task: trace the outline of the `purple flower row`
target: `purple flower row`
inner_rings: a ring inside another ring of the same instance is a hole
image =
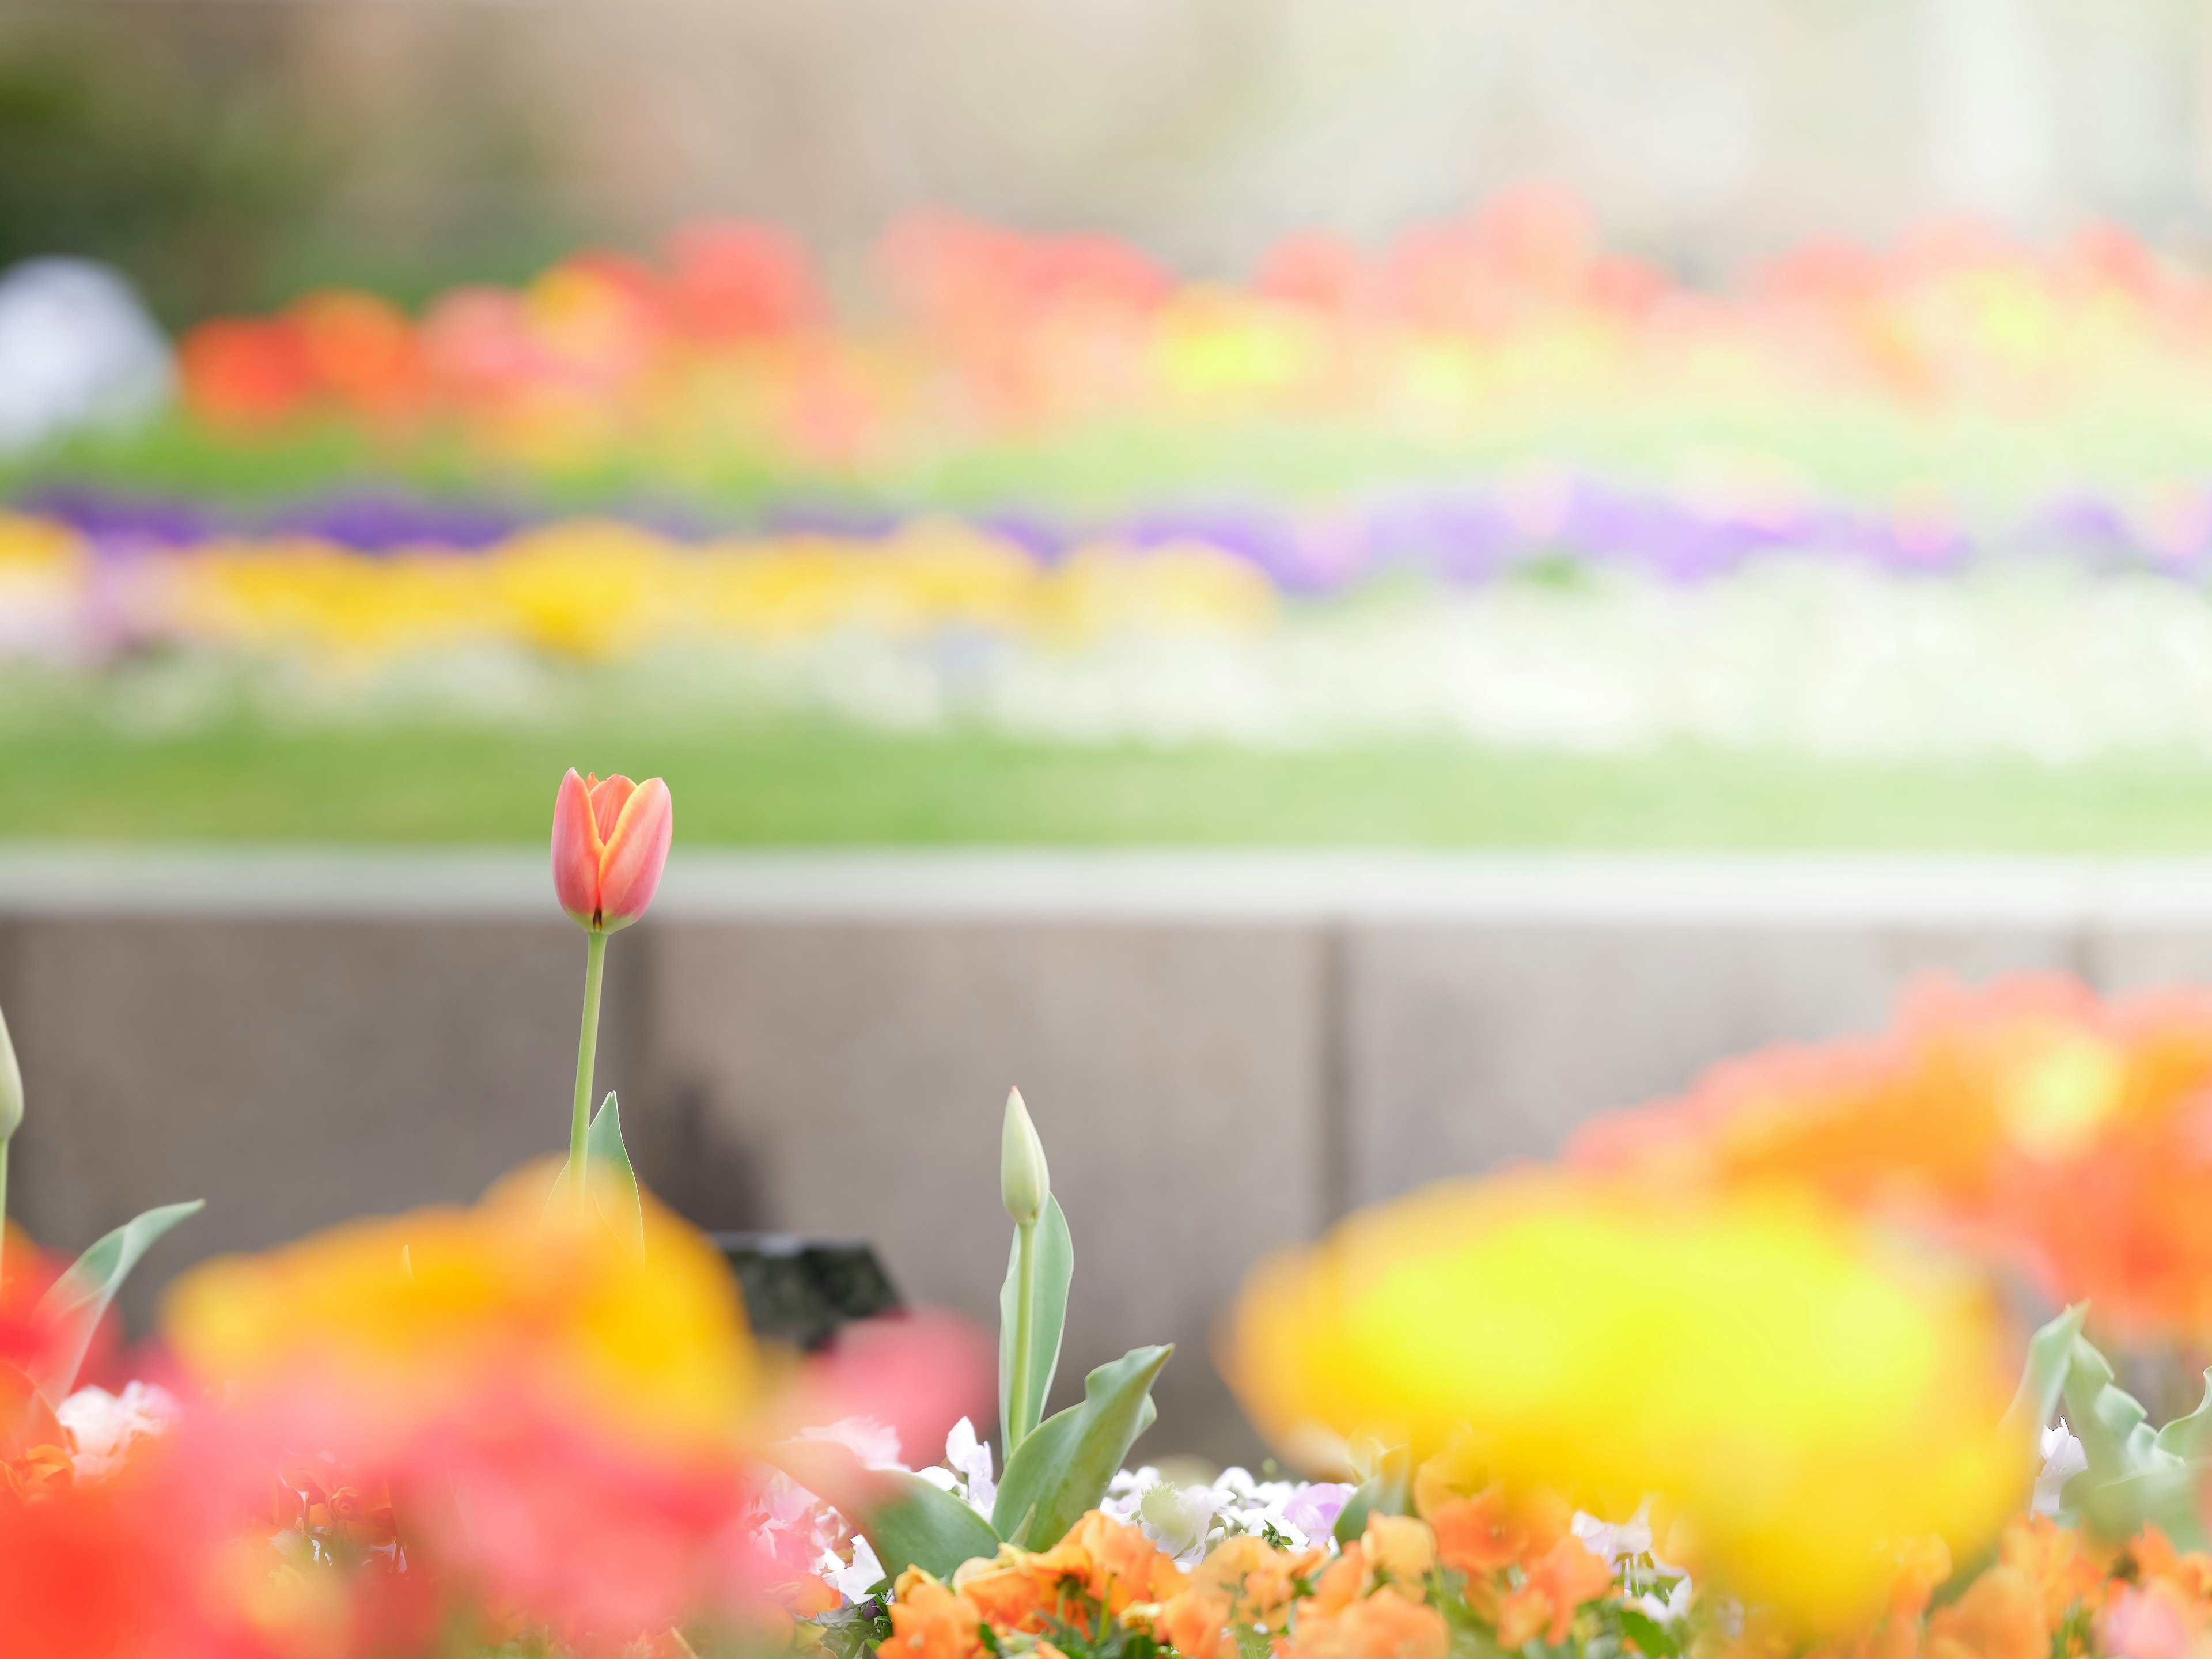
[[[1727,574],[1761,558],[1790,555],[1838,559],[1900,573],[1942,573],[2006,557],[2057,556],[2097,567],[2153,568],[2193,577],[2212,563],[2212,488],[2167,502],[2153,516],[2088,495],[2064,498],[2033,513],[1975,525],[1948,514],[1833,503],[1760,509],[1715,506],[1662,490],[1581,477],[1549,483],[1466,486],[1380,494],[1322,508],[1244,501],[1202,502],[1087,520],[1040,512],[986,512],[970,517],[977,527],[1014,541],[1047,565],[1101,540],[1140,550],[1194,540],[1249,560],[1288,593],[1328,592],[1397,571],[1471,585],[1495,580],[1544,559],[1632,568],[1667,579],[1692,582]],[[101,553],[182,552],[218,538],[309,536],[373,556],[422,546],[481,552],[562,514],[504,505],[358,492],[252,510],[75,487],[45,489],[18,498],[13,508],[69,524]],[[607,514],[678,541],[816,533],[866,541],[890,534],[908,515],[874,508],[794,506],[739,516],[648,504]]]

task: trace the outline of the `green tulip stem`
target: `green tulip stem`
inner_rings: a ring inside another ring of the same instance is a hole
[[[592,1087],[607,934],[595,929],[587,931],[587,961],[573,1106],[569,1168],[576,1192],[582,1192],[591,1091]]]
[[[1008,1441],[1004,1455],[1008,1460],[1034,1427],[1026,1406],[1031,1366],[1032,1333],[1035,1322],[1036,1276],[1035,1220],[1018,1223],[1018,1273],[1014,1346],[1009,1378]]]

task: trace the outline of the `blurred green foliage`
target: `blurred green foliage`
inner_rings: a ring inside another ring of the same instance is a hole
[[[335,156],[285,93],[272,61],[277,40],[253,6],[235,8],[229,26],[184,29],[142,6],[127,19],[35,12],[0,20],[0,263],[44,253],[79,253],[108,260],[129,272],[165,321],[178,322],[264,291],[283,238],[331,180]]]
[[[319,284],[362,285],[413,301],[458,282],[522,276],[585,235],[548,183],[544,142],[526,96],[497,73],[504,37],[465,16],[421,36],[349,38],[342,8],[173,0],[156,5],[79,0],[60,6],[0,3],[0,266],[35,254],[74,253],[107,260],[128,274],[163,322],[173,327],[217,313],[268,308]]]

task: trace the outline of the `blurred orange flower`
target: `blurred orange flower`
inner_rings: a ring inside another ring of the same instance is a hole
[[[1437,1557],[1437,1539],[1426,1522],[1414,1516],[1387,1515],[1377,1511],[1369,1513],[1363,1537],[1367,1557],[1379,1575],[1410,1586],[1417,1586],[1434,1565]]]
[[[1925,1659],[2048,1659],[2051,1637],[2037,1589],[2026,1572],[2001,1564],[1983,1572],[1957,1601],[1936,1611],[1929,1619]]]
[[[1569,1158],[1668,1188],[1793,1184],[1930,1231],[2032,1279],[2054,1303],[2090,1300],[2098,1323],[2123,1342],[2212,1340],[2212,1212],[2199,1199],[2212,1174],[2212,992],[2172,988],[2106,1001],[2065,977],[2034,975],[1972,990],[1932,980],[1907,993],[1894,1029],[1876,1037],[1770,1051],[1717,1067],[1686,1097],[1599,1121],[1576,1139]]]
[[[647,1201],[642,1252],[625,1248],[592,1218],[545,1202],[553,1172],[542,1167],[510,1178],[478,1206],[351,1224],[261,1257],[220,1260],[189,1272],[167,1297],[165,1330],[187,1374],[220,1402],[188,1418],[170,1459],[216,1541],[192,1569],[199,1595],[250,1623],[292,1613],[333,1620],[362,1644],[397,1619],[508,1620],[552,1631],[579,1652],[616,1652],[675,1618],[818,1606],[823,1588],[793,1587],[757,1547],[748,1520],[756,1475],[746,1456],[763,1396],[759,1366],[728,1270],[704,1239]],[[252,1518],[267,1515],[273,1478],[278,1522],[301,1546],[291,1559],[260,1540],[240,1554]],[[332,1639],[334,1655],[377,1650]]]
[[[1605,1595],[1613,1585],[1611,1567],[1571,1535],[1559,1540],[1544,1555],[1528,1565],[1524,1582],[1501,1600],[1497,1621],[1499,1643],[1507,1649],[1517,1648],[1540,1632],[1547,1644],[1556,1645],[1565,1641],[1576,1613],[1583,1604]]]
[[[2113,1552],[2094,1544],[2079,1528],[2062,1526],[2048,1516],[2031,1515],[2013,1521],[2000,1538],[2000,1560],[2023,1573],[2037,1588],[2045,1622],[2056,1628],[2073,1606],[2094,1599],[2105,1583]]]
[[[1216,1544],[1190,1575],[1194,1586],[1219,1595],[1230,1604],[1236,1618],[1244,1624],[1279,1625],[1284,1611],[1298,1595],[1301,1581],[1310,1577],[1327,1553],[1318,1544],[1304,1550],[1281,1550],[1253,1533],[1243,1533]]]
[[[1230,1642],[1229,1625],[1237,1615],[1228,1597],[1212,1588],[1194,1588],[1164,1602],[1153,1623],[1155,1632],[1185,1659],[1213,1659]]]
[[[1449,1644],[1449,1630],[1442,1613],[1414,1597],[1387,1586],[1338,1607],[1324,1607],[1316,1601],[1301,1604],[1285,1655],[1297,1659],[1443,1659]]]
[[[916,1567],[909,1567],[897,1578],[889,1613],[893,1634],[883,1644],[883,1650],[901,1659],[969,1659],[982,1649],[979,1632],[984,1619],[975,1602]]]
[[[490,1382],[508,1398],[533,1396],[618,1440],[653,1448],[737,1447],[761,1393],[761,1369],[727,1267],[704,1237],[647,1200],[643,1253],[624,1251],[593,1219],[544,1202],[554,1175],[536,1166],[505,1181],[473,1209],[428,1208],[398,1217],[349,1223],[262,1256],[218,1258],[178,1279],[165,1300],[163,1333],[190,1374],[210,1386],[230,1386],[244,1397],[295,1391],[307,1376],[322,1392],[343,1394],[362,1427],[400,1432],[475,1404]]]
[[[1083,1516],[1053,1549],[1036,1553],[1005,1544],[996,1557],[970,1560],[954,1573],[953,1584],[998,1630],[1039,1632],[1052,1621],[1066,1620],[1073,1597],[1085,1596],[1109,1617],[1118,1618],[1135,1604],[1164,1602],[1185,1591],[1189,1583],[1170,1557],[1133,1527],[1093,1510]]]
[[[1471,1498],[1450,1498],[1431,1512],[1438,1559],[1446,1565],[1475,1578],[1494,1573],[1519,1560],[1526,1543],[1526,1534],[1510,1520],[1502,1491],[1493,1486]]]

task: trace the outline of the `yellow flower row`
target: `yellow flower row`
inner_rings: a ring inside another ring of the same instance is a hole
[[[655,643],[686,639],[783,640],[847,629],[910,634],[957,625],[1075,640],[1127,628],[1213,629],[1257,627],[1273,616],[1278,597],[1266,576],[1249,563],[1201,543],[1180,543],[1139,550],[1101,543],[1046,566],[1014,541],[953,520],[919,520],[880,539],[796,534],[690,545],[611,520],[574,520],[526,531],[481,554],[430,548],[369,556],[312,538],[210,542],[191,552],[115,568],[121,602],[139,629],[265,649],[373,655],[466,641],[501,641],[576,656],[613,657]],[[94,574],[90,551],[70,531],[40,520],[0,518],[0,597],[64,608],[90,593]]]

